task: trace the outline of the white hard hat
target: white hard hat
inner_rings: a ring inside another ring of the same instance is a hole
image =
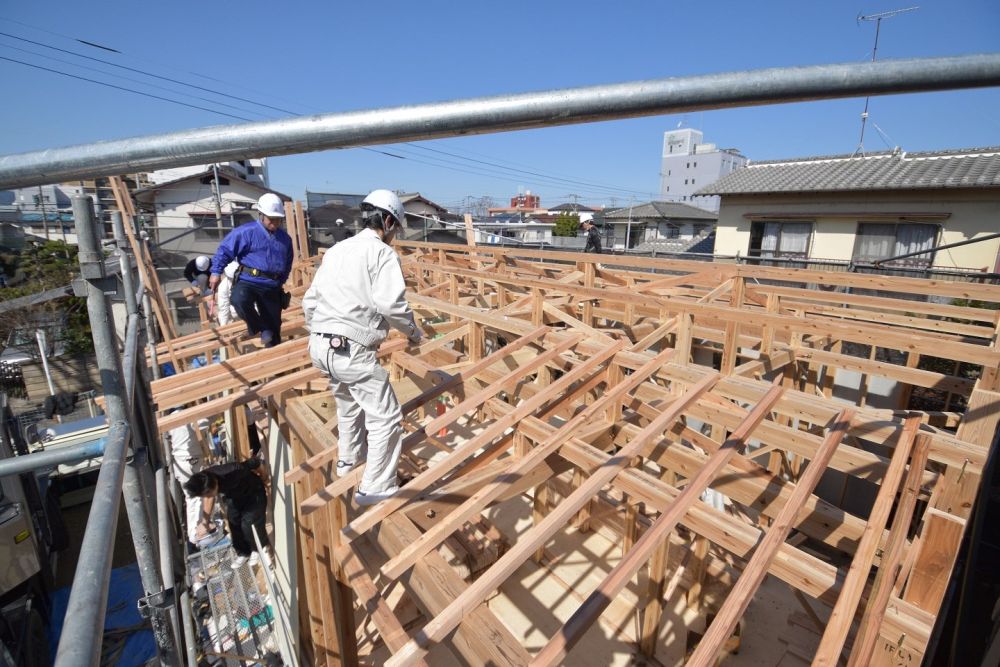
[[[361,205],[362,211],[374,209],[378,209],[391,215],[394,219],[396,224],[402,227],[405,223],[405,212],[402,204],[398,196],[391,191],[384,189],[378,189],[371,192],[363,201]],[[391,224],[384,229],[387,233],[391,228]]]
[[[196,268],[200,271],[205,271],[209,269],[210,263],[210,259],[206,256],[202,255],[195,258],[195,264]]]
[[[344,223],[343,219],[339,218],[335,221],[336,226],[337,225],[343,225]]]
[[[285,218],[284,206],[280,198],[276,195],[272,193],[267,193],[261,196],[254,208],[264,215],[270,218]]]

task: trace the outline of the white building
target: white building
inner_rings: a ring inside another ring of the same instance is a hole
[[[662,200],[686,203],[709,211],[718,212],[721,199],[717,196],[695,195],[697,191],[745,165],[748,159],[734,149],[718,149],[715,144],[704,144],[702,131],[687,128],[665,132],[664,137],[661,168],[661,185],[660,192]]]
[[[266,158],[261,158],[218,163],[216,167],[223,169],[245,181],[267,188],[269,184],[269,178]],[[159,170],[149,173],[149,180],[155,185],[174,181],[192,175],[211,170],[212,164],[205,164]]]

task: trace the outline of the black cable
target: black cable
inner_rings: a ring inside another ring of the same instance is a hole
[[[250,119],[207,108],[136,90],[72,74],[49,68],[2,56],[0,56],[0,60],[4,60],[41,70],[59,74],[68,77],[93,83],[119,90],[133,93],[187,107],[221,115],[240,120],[251,121]]]
[[[624,192],[630,194],[640,194],[644,196],[650,193],[625,188],[621,188],[614,186],[606,186],[573,179],[568,179],[556,176],[551,176],[531,171],[506,166],[492,162],[465,157],[445,151],[428,147],[413,143],[407,142],[405,145],[427,151],[441,154],[486,165],[492,166],[525,174],[557,181],[563,181],[568,184],[575,185],[583,185],[587,187]]]
[[[46,44],[0,31],[0,35],[39,46],[112,66],[178,84],[194,88],[217,95],[221,95],[211,89],[155,74],[134,68],[121,65],[108,61]],[[295,115],[300,115],[293,112],[229,94],[224,95],[238,100],[284,113]]]
[[[0,35],[53,50],[118,68],[204,91],[220,97],[226,97],[277,111],[297,117],[303,115],[295,112],[226,93],[220,93],[211,89],[138,69],[121,65],[102,59],[89,56],[0,31]],[[469,162],[481,164],[517,174],[522,174],[570,185],[579,185],[609,192],[621,192],[645,196],[653,193],[612,186],[608,186],[543,174],[461,155],[404,141],[406,145],[426,151],[445,155]],[[39,69],[129,92],[241,120],[252,122],[251,119],[150,94],[16,60],[0,56],[0,58]],[[399,159],[409,159],[419,163],[469,174],[494,178],[498,177],[511,178],[510,174],[493,172],[469,171],[427,162],[414,158],[408,158],[371,148],[360,147],[364,150]],[[99,46],[86,41],[72,38],[88,45]],[[204,100],[211,102],[231,106],[216,100]],[[251,113],[257,113],[242,109],[238,109]]]
[[[157,89],[198,99],[209,103],[216,104],[248,113],[255,114],[269,118],[270,117],[260,113],[245,109],[219,101],[187,93],[170,88],[120,75],[113,74],[97,68],[78,64],[71,61],[41,54],[36,52],[6,44],[0,43],[0,47],[11,49],[31,55],[48,59],[60,63],[110,76]]]

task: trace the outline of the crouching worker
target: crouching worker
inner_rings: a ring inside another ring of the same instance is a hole
[[[261,478],[252,470],[261,464],[256,458],[240,463],[229,463],[212,466],[192,475],[183,487],[191,497],[212,498],[221,497],[224,511],[228,522],[233,546],[238,558],[232,562],[232,568],[237,569],[250,559],[253,564],[256,560],[254,533],[255,528],[262,546],[269,546],[266,530],[266,492]]]
[[[402,434],[400,405],[389,382],[388,375],[378,362],[376,353],[390,326],[402,332],[415,344],[423,337],[405,298],[405,284],[398,256],[389,245],[406,218],[399,197],[387,190],[374,190],[361,204],[365,228],[356,235],[340,242],[328,249],[302,302],[306,323],[310,331],[309,351],[314,365],[329,375],[338,413],[339,445],[338,476],[342,476],[366,458],[367,464],[354,500],[360,505],[372,505],[398,492],[397,467],[401,452]]]

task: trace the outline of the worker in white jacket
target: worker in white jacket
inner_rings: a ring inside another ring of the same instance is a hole
[[[397,466],[401,451],[402,435],[400,406],[385,371],[377,361],[376,350],[386,337],[390,326],[402,332],[415,344],[423,336],[405,299],[405,285],[398,256],[389,245],[406,218],[398,196],[387,190],[375,190],[366,197],[361,206],[365,229],[328,249],[302,302],[306,323],[310,331],[309,351],[314,365],[329,375],[338,413],[339,445],[338,475],[342,476],[364,459],[368,461],[354,500],[360,505],[372,505],[398,492]],[[367,432],[367,459],[364,452]]]
[[[235,260],[225,267],[222,277],[216,290],[215,299],[216,316],[220,325],[225,325],[237,320],[241,319],[235,308],[231,305],[231,294],[236,272],[239,267],[239,262]]]

